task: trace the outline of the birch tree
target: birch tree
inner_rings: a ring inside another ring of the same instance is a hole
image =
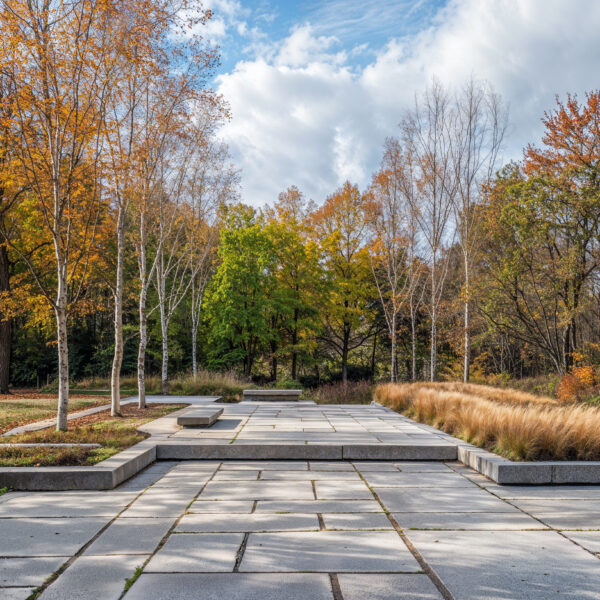
[[[452,159],[455,171],[456,193],[452,196],[455,224],[462,253],[464,274],[463,294],[464,318],[464,350],[463,379],[466,384],[469,380],[471,345],[471,334],[470,321],[472,290],[471,277],[474,259],[481,243],[481,210],[478,210],[484,185],[489,182],[497,166],[499,153],[507,126],[507,112],[498,96],[486,85],[471,79],[458,94],[455,101],[455,117],[453,123]]]
[[[453,117],[449,95],[439,82],[434,81],[421,97],[415,98],[415,105],[402,122],[402,131],[404,144],[414,161],[419,194],[409,197],[419,230],[429,254],[429,297],[427,307],[430,319],[430,380],[434,381],[436,377],[437,363],[438,314],[447,272],[447,263],[442,256],[442,252],[452,235],[450,228],[450,219],[455,191],[455,180],[452,159],[452,141],[451,130]]]
[[[191,245],[192,267],[190,293],[190,307],[192,346],[192,373],[195,378],[198,372],[197,350],[198,346],[198,334],[201,318],[205,289],[214,270],[219,233],[216,221],[218,208],[228,204],[236,198],[239,176],[229,162],[229,154],[226,146],[213,140],[207,146],[196,158],[191,170],[190,181],[190,199],[192,210]]]
[[[408,245],[410,232],[407,205],[404,201],[402,180],[404,167],[402,153],[398,140],[388,139],[385,144],[385,150],[380,171],[374,175],[370,190],[373,201],[373,208],[370,220],[374,236],[371,247],[370,262],[372,272],[382,307],[391,343],[390,379],[394,383],[397,379],[397,341],[399,325],[399,314],[409,296],[411,281],[408,277],[409,264]]]
[[[55,314],[58,356],[58,397],[57,430],[67,429],[69,379],[67,322],[72,308],[81,296],[102,203],[100,176],[101,131],[104,114],[104,100],[110,85],[112,34],[111,25],[116,7],[97,0],[81,0],[75,3],[66,3],[50,0],[11,0],[0,3],[0,61],[10,82],[13,123],[14,146],[22,175],[30,191],[31,209],[39,215],[44,233],[53,247],[54,273],[50,278],[43,275],[32,256],[19,244],[13,244],[21,259],[28,265],[33,277]]]

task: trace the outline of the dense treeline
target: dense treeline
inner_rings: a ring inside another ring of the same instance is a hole
[[[257,210],[240,202],[239,177],[215,132],[228,115],[226,103],[206,85],[218,63],[218,54],[197,34],[211,14],[200,9],[181,12],[173,2],[85,0],[72,4],[13,0],[1,3],[0,82],[0,286],[3,318],[0,322],[0,389],[58,381],[60,428],[65,427],[69,380],[90,376],[110,377],[114,415],[119,413],[119,376],[137,373],[141,406],[145,402],[145,372],[160,373],[165,393],[171,374],[203,368],[238,370],[258,380],[294,380],[309,386],[331,380],[383,378],[408,380],[497,375],[522,376],[554,371],[563,375],[574,366],[599,360],[600,92],[590,93],[582,103],[572,96],[544,116],[545,133],[541,147],[527,146],[521,161],[502,166],[499,161],[508,117],[502,101],[487,85],[473,80],[453,91],[434,81],[405,114],[399,114],[400,126],[385,143],[380,167],[365,191],[348,182],[316,204],[292,186]]]

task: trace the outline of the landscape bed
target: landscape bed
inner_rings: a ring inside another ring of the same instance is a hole
[[[383,384],[376,387],[374,397],[378,402],[415,420],[432,426],[469,443],[514,461],[600,461],[600,408],[580,403],[562,404],[551,398],[538,396],[510,389],[503,389],[480,385],[453,383],[416,383],[412,384]]]
[[[96,464],[146,439],[150,435],[136,431],[139,426],[187,406],[183,404],[169,404],[153,403],[145,409],[140,409],[134,404],[124,404],[121,408],[122,417],[112,417],[105,411],[71,420],[68,431],[64,432],[50,428],[8,436],[0,437],[0,467],[76,466]],[[100,444],[99,448],[80,446],[57,447],[53,446],[37,446],[33,447],[11,446],[11,444]]]

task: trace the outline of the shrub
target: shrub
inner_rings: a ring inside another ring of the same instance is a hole
[[[563,376],[560,381],[558,387],[558,397],[561,402],[565,403],[583,400],[585,396],[588,396],[590,391],[596,384],[596,374],[593,367],[589,366],[574,366],[571,371]]]
[[[352,382],[327,384],[322,386],[317,389],[315,394],[316,400],[319,404],[369,404],[372,399],[372,395],[371,384],[367,381]]]

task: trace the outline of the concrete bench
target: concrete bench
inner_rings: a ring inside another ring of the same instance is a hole
[[[273,401],[277,402],[286,401],[298,401],[301,394],[302,394],[302,390],[298,389],[271,389],[265,390],[251,389],[243,390],[243,399],[253,401]]]
[[[177,417],[177,424],[184,427],[210,427],[215,423],[223,412],[223,408],[195,408],[184,413]]]

